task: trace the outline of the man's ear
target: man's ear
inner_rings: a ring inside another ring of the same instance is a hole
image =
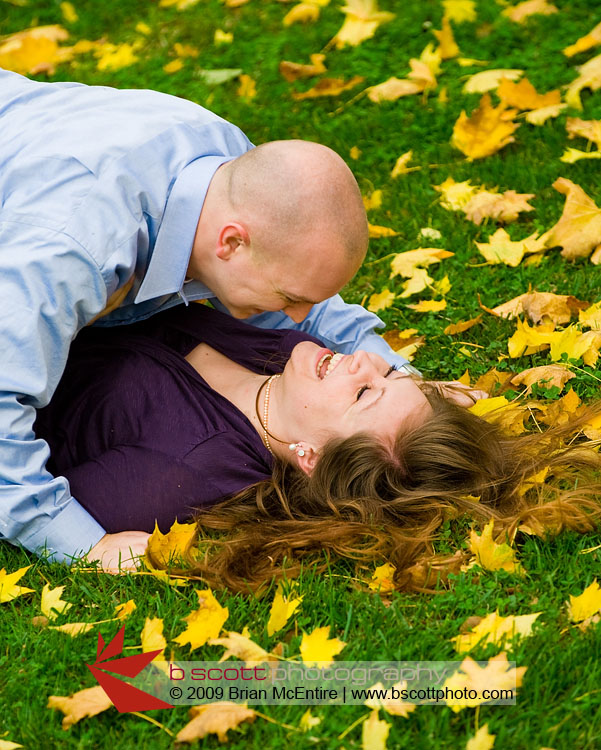
[[[312,448],[299,444],[299,445],[296,451],[296,457],[297,463],[300,469],[309,476],[311,475],[317,463],[319,456],[317,452]]]
[[[238,222],[231,222],[222,226],[217,239],[216,254],[221,260],[230,260],[241,246],[248,246],[250,242],[250,237],[247,228],[242,224]]]

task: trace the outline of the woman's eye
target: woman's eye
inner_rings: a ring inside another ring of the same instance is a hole
[[[366,385],[361,387],[357,395],[356,401],[357,400],[358,401],[366,390],[370,387]]]

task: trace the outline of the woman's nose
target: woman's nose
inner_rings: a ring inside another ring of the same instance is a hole
[[[355,374],[359,372],[364,372],[368,369],[372,368],[373,366],[367,353],[362,350],[357,350],[352,356],[348,369],[349,374]]]

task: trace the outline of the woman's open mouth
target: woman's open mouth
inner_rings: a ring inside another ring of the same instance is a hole
[[[341,353],[334,353],[328,352],[319,359],[316,368],[316,372],[319,379],[323,380],[332,372],[345,355]]]

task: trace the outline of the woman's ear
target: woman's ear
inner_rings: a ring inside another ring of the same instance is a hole
[[[317,463],[319,456],[317,452],[313,448],[300,443],[296,447],[295,454],[298,467],[309,476],[311,475]]]

